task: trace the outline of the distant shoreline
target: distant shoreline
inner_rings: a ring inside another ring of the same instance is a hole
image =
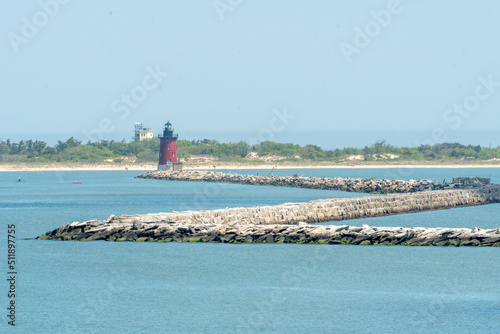
[[[305,169],[396,169],[400,168],[404,169],[415,168],[500,168],[500,165],[488,165],[483,165],[348,165],[344,166],[340,165],[330,165],[320,166],[308,165],[300,166],[302,165],[280,166],[279,165],[274,169],[298,169],[296,170]],[[253,165],[243,166],[233,166],[230,165],[226,166],[217,166],[216,170],[229,170],[233,169],[237,170],[244,169],[271,169],[275,166],[258,165],[252,166]],[[215,170],[207,166],[202,166],[198,167],[187,168],[190,170]]]
[[[215,169],[217,171],[251,169],[262,169],[269,170],[273,168],[278,169],[294,169],[298,170],[305,169],[409,169],[413,168],[417,169],[440,168],[500,168],[500,164],[403,164],[399,165],[395,164],[370,164],[348,165],[314,165],[310,164],[302,165],[241,165],[225,164],[219,163]],[[156,170],[156,164],[130,165],[83,165],[51,164],[45,164],[38,166],[23,164],[0,164],[0,172],[14,172],[37,171],[123,171],[127,170],[132,171],[145,171]],[[186,170],[214,170],[213,165],[201,165],[185,167]]]

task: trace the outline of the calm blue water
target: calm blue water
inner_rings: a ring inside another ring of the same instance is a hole
[[[499,248],[298,245],[150,243],[70,242],[18,240],[17,333],[264,333],[277,332],[310,333],[500,333]],[[95,218],[104,219],[111,215],[263,205],[305,201],[321,198],[361,196],[357,194],[331,191],[188,182],[176,182],[134,179],[138,171],[111,172],[0,172],[1,248],[6,249],[7,224],[16,223],[18,238],[33,238],[63,224]],[[354,225],[499,227],[499,204],[486,206],[349,221]],[[494,182],[500,182],[500,169],[415,169],[408,171],[378,169],[320,170],[301,170],[305,176],[336,176],[450,180],[455,176],[491,176]],[[7,308],[7,282],[2,278],[0,295],[1,309]],[[11,332],[3,314],[0,332]],[[297,170],[279,170],[272,173],[279,175],[291,175]],[[267,174],[270,170],[236,171]],[[4,259],[2,269],[5,278],[7,270]],[[15,183],[19,176],[27,182]],[[82,181],[81,185],[72,184],[73,180]]]

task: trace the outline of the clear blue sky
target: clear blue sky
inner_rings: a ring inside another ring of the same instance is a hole
[[[365,145],[384,139],[397,146],[454,141],[466,144],[500,145],[500,2],[492,0],[472,1],[375,1],[321,0],[313,1],[283,0],[157,1],[104,0],[100,1],[64,0],[18,1],[0,0],[0,139],[43,139],[50,143],[73,136],[84,141],[101,136],[105,139],[131,140],[134,122],[144,120],[158,134],[166,120],[172,122],[181,139],[213,138],[223,141],[256,141],[266,139],[303,144],[311,143],[327,148]]]

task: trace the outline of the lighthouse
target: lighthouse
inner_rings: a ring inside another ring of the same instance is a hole
[[[163,133],[163,137],[160,136],[160,148],[158,166],[158,170],[171,170],[169,169],[178,170],[182,170],[182,163],[178,163],[177,148],[177,142],[178,135],[173,133],[172,125],[170,122],[166,122]]]

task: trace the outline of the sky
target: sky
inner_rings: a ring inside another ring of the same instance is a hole
[[[143,121],[158,135],[167,121],[171,122],[180,139],[215,139],[227,142],[246,141],[252,144],[265,140],[317,145],[328,149],[366,146],[382,139],[395,146],[412,146],[452,142],[496,147],[500,145],[500,20],[500,2],[495,0],[459,1],[392,0],[388,1],[316,0],[196,0],[188,1],[160,0],[136,1],[128,0],[72,1],[64,0],[18,1],[0,0],[0,140],[38,139],[53,144],[72,136],[85,142],[99,139],[132,141],[134,122]]]

